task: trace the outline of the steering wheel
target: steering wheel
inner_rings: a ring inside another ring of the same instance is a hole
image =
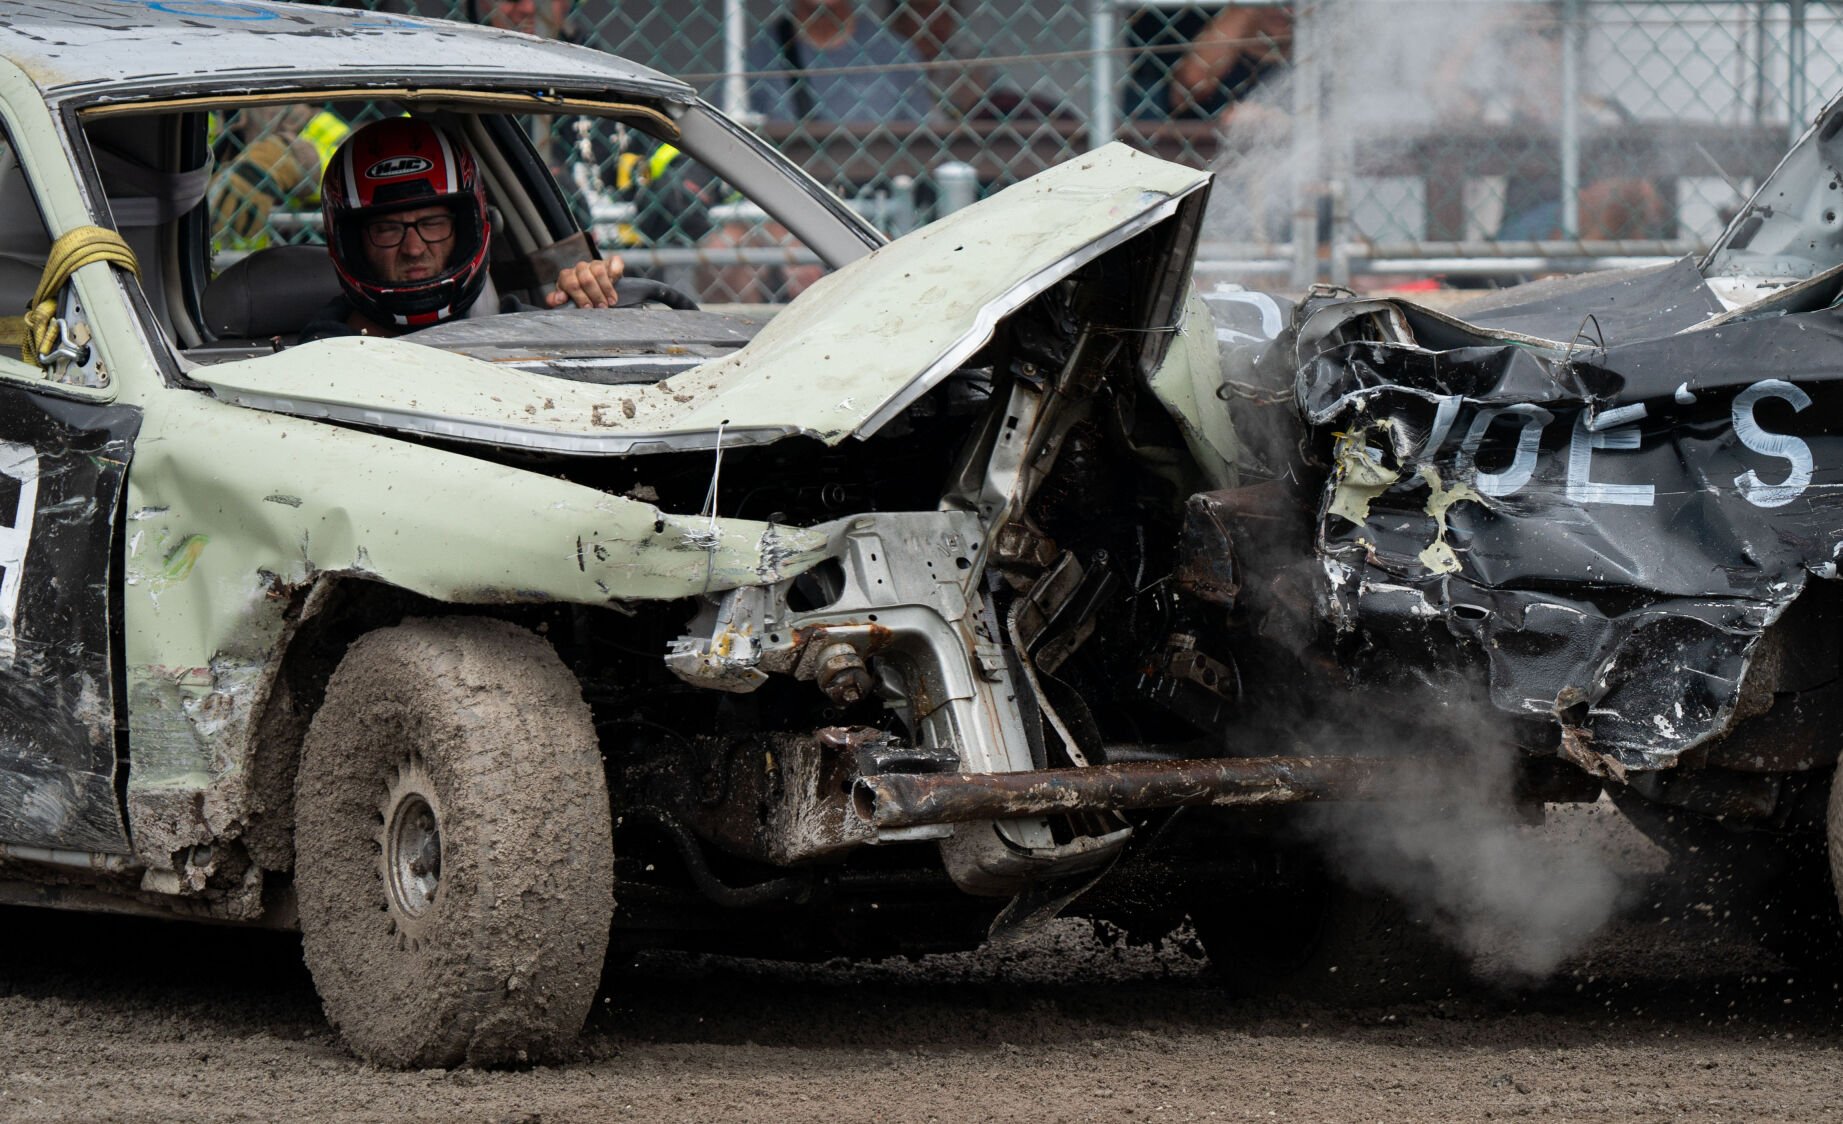
[[[616,281],[616,308],[630,308],[645,303],[660,303],[674,310],[687,311],[700,311],[696,300],[681,290],[663,282],[645,278],[623,277]]]

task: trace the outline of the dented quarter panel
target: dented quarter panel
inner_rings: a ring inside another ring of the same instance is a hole
[[[1207,186],[1210,174],[1151,158],[1116,144],[1054,168],[898,240],[820,279],[736,352],[653,385],[609,387],[560,380],[439,353],[404,340],[342,339],[317,342],[273,356],[214,366],[194,373],[222,399],[279,412],[360,422],[474,440],[592,455],[627,455],[712,444],[720,424],[726,445],[762,443],[801,433],[833,444],[873,432],[969,359],[990,338],[998,320],[1095,258],[1175,213],[1180,201]]]
[[[793,577],[826,556],[826,532],[662,513],[651,505],[546,477],[376,435],[238,408],[195,394],[167,391],[142,432],[128,484],[125,611],[131,737],[135,756],[129,784],[129,808],[137,851],[151,864],[168,865],[174,850],[225,833],[246,809],[250,721],[279,653],[288,595],[325,574],[355,574],[448,602],[479,604],[558,601],[595,605],[630,599],[679,598]]]

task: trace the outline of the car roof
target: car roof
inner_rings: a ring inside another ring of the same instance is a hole
[[[0,56],[18,65],[51,102],[97,94],[176,94],[217,89],[286,87],[292,79],[318,85],[316,75],[352,86],[384,81],[404,86],[439,76],[443,84],[482,82],[517,86],[615,90],[686,100],[695,96],[690,87],[663,74],[606,53],[517,33],[443,20],[260,0],[0,0]]]

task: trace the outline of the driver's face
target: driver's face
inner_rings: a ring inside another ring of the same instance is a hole
[[[449,209],[440,205],[392,213],[385,217],[392,224],[401,223],[401,241],[393,246],[380,246],[368,235],[362,239],[365,258],[378,281],[398,284],[422,280],[435,276],[446,268],[456,245],[451,223],[447,237],[432,241],[425,238],[415,224],[422,219],[436,216],[453,217]]]

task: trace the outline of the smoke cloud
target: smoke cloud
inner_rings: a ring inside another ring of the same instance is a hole
[[[1403,759],[1384,800],[1311,809],[1305,828],[1334,871],[1357,888],[1390,895],[1460,950],[1483,973],[1530,980],[1550,974],[1615,916],[1625,890],[1619,864],[1592,840],[1533,829],[1516,807],[1513,790],[1521,749],[1506,742],[1504,715],[1457,685],[1426,686],[1413,697],[1371,686],[1346,694],[1328,682],[1306,697],[1289,697],[1299,683],[1271,683],[1291,706],[1265,695],[1254,741],[1291,742],[1298,752],[1395,753]],[[1262,83],[1221,124],[1224,145],[1205,225],[1205,240],[1264,254],[1290,236],[1293,199],[1325,190],[1327,180],[1349,184],[1356,146],[1408,145],[1456,124],[1514,125],[1547,132],[1558,101],[1555,39],[1539,34],[1554,27],[1556,5],[1524,0],[1347,0],[1293,50],[1318,53],[1320,88],[1302,101],[1317,104],[1317,130],[1298,131],[1297,67]],[[1307,650],[1320,623],[1310,604],[1317,575],[1295,561],[1311,554],[1309,527],[1278,519],[1237,525],[1237,548],[1250,573],[1266,575],[1244,592],[1260,619],[1259,630],[1282,655]],[[1244,442],[1261,451],[1263,473],[1283,475],[1299,444],[1299,420],[1286,396],[1293,371],[1278,362],[1263,365],[1230,402]],[[1372,182],[1368,211],[1349,199],[1358,232],[1377,237],[1424,238],[1426,200],[1399,183],[1394,197]],[[1226,295],[1211,302],[1224,327],[1252,334],[1248,300]],[[1469,216],[1478,234],[1494,233],[1499,217],[1488,206]]]
[[[1351,182],[1354,146],[1408,145],[1452,125],[1521,123],[1528,129],[1553,134],[1559,97],[1556,59],[1541,55],[1536,29],[1553,25],[1555,6],[1536,0],[1347,0],[1322,10],[1310,36],[1293,42],[1293,58],[1314,57],[1322,66],[1290,68],[1260,83],[1220,124],[1223,143],[1215,171],[1218,178],[1205,224],[1205,239],[1236,245],[1267,244],[1288,240],[1297,183],[1306,183],[1308,195],[1324,190],[1327,180],[1341,183],[1359,232],[1375,238],[1418,238],[1424,235],[1426,201],[1417,183]],[[1316,129],[1300,131],[1296,115],[1301,106],[1297,81],[1308,72],[1320,79],[1303,103],[1315,107]]]
[[[1377,804],[1328,806],[1312,827],[1335,871],[1354,886],[1391,895],[1463,953],[1480,973],[1530,981],[1548,976],[1613,918],[1622,896],[1623,880],[1605,852],[1580,838],[1563,839],[1522,823],[1510,799],[1515,750],[1501,749],[1432,765],[1404,761],[1396,793]]]

